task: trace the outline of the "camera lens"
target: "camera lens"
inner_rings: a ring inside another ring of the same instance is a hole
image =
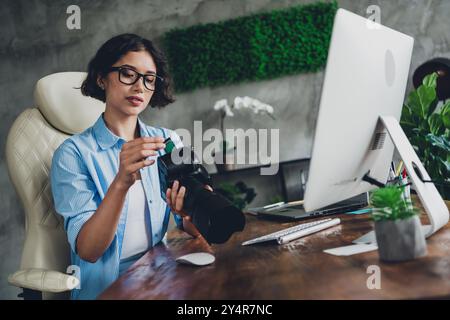
[[[199,162],[193,151],[189,148],[185,147],[180,149],[170,149],[170,152],[158,158],[158,163],[160,182],[163,189],[161,194],[165,196],[165,191],[172,185],[173,181],[178,180],[186,189],[183,205],[183,210],[189,214],[193,223],[206,240],[211,243],[222,243],[227,241],[235,231],[243,231],[245,224],[245,217],[241,210],[236,207],[227,199],[221,195],[206,189],[205,184],[211,185],[211,179],[206,169]],[[169,143],[165,142],[167,147]]]

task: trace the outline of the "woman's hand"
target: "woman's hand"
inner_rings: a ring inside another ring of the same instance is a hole
[[[157,150],[164,148],[165,146],[163,137],[141,137],[127,142],[122,147],[119,158],[120,160],[119,170],[114,181],[122,188],[127,190],[140,177],[139,170],[144,167],[152,165],[156,160],[146,158],[157,155]]]
[[[187,233],[196,238],[202,236],[198,230],[195,226],[191,221],[191,217],[183,210],[184,197],[186,193],[186,188],[182,185],[180,189],[180,185],[178,181],[174,181],[172,188],[168,188],[166,192],[166,196],[167,202],[169,206],[173,212],[179,215],[183,218],[183,228]],[[205,188],[210,191],[214,191],[209,185],[205,185]]]

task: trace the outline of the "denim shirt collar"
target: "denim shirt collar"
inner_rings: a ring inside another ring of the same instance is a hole
[[[116,135],[107,127],[103,117],[105,115],[102,113],[95,123],[93,127],[94,134],[98,144],[103,151],[112,147],[119,142],[121,147],[122,144],[126,142],[123,138]],[[145,125],[138,116],[138,123],[140,131],[140,137],[148,136],[147,132],[145,129]]]

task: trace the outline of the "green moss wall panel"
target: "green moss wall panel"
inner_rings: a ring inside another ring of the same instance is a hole
[[[176,29],[165,34],[163,38],[163,45],[168,57],[177,92],[183,92],[207,86],[211,87],[248,81],[264,80],[297,73],[314,72],[325,66],[334,17],[337,9],[337,2],[325,3],[320,2],[267,13],[248,16],[222,22],[193,26],[186,29]]]

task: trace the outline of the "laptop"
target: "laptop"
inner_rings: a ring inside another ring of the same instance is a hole
[[[326,206],[326,207],[308,212],[304,209],[303,205],[287,206],[280,206],[280,208],[274,207],[249,209],[250,212],[261,218],[275,219],[296,220],[305,219],[305,218],[321,216],[344,213],[354,211],[368,206],[368,193],[363,193],[359,195],[336,203],[332,205]]]

